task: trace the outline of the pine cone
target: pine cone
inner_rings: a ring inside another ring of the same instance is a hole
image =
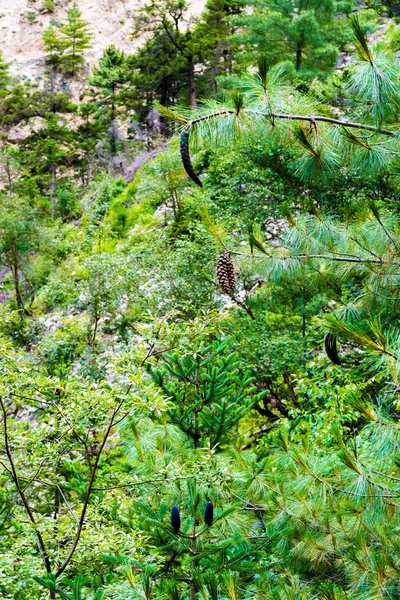
[[[216,265],[216,276],[218,283],[220,287],[225,293],[229,295],[233,295],[235,291],[235,285],[236,279],[234,267],[229,251],[226,251],[219,256]]]
[[[187,130],[183,130],[180,137],[180,150],[182,162],[185,170],[189,176],[198,186],[203,187],[203,185],[198,175],[194,170],[191,160],[189,146],[189,133]]]

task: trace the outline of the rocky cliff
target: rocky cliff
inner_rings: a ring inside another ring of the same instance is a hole
[[[46,0],[0,0],[0,48],[3,52],[5,57],[11,64],[11,74],[21,78],[28,78],[40,81],[44,68],[44,55],[42,39],[42,33],[47,28],[51,21],[59,21],[64,18],[69,7],[73,6],[73,0],[55,0],[55,9],[51,14],[46,8]],[[90,23],[94,33],[94,47],[85,54],[89,66],[98,61],[107,45],[113,44],[129,53],[143,40],[139,39],[132,40],[131,35],[133,20],[142,0],[76,0],[83,18]],[[206,0],[191,0],[188,15],[188,19],[200,13]]]

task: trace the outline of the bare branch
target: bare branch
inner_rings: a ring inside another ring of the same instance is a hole
[[[47,573],[51,573],[52,571],[50,562],[46,547],[41,533],[39,529],[31,508],[28,502],[18,476],[12,453],[10,448],[9,441],[7,423],[7,414],[5,406],[3,402],[3,399],[0,395],[0,404],[3,417],[4,436],[6,453],[11,467],[12,477],[26,512],[34,528],[37,537],[38,543]]]
[[[113,412],[108,426],[96,457],[93,467],[91,471],[91,475],[79,520],[77,526],[75,536],[70,550],[64,561],[55,574],[57,579],[64,571],[73,557],[81,536],[88,506],[98,468],[99,462],[106,443],[112,428],[115,424],[114,420],[124,401],[124,398],[116,407]]]

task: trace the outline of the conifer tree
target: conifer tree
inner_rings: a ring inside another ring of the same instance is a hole
[[[64,37],[66,44],[63,60],[65,70],[69,71],[74,75],[81,69],[84,64],[84,51],[92,47],[92,42],[93,36],[88,23],[81,18],[81,13],[76,2],[68,12],[67,19],[59,28],[60,34]]]
[[[73,165],[75,157],[73,133],[59,115],[52,113],[46,113],[44,117],[45,121],[44,126],[36,132],[32,132],[22,143],[20,153],[20,162],[24,161],[25,169],[28,180],[32,180],[41,191],[49,197],[51,204],[51,213],[55,215],[57,200],[58,176],[62,169]]]
[[[366,5],[372,8],[378,12],[378,14],[387,16],[393,18],[397,21],[400,19],[400,4],[398,0],[366,0]]]
[[[15,295],[15,299],[18,309],[25,310],[25,293],[28,282],[26,272],[26,263],[31,253],[38,248],[40,243],[39,228],[35,219],[35,211],[24,201],[15,197],[2,195],[0,198],[1,212],[0,221],[0,260],[2,264],[9,268],[11,272]]]
[[[81,70],[84,65],[84,51],[92,47],[92,43],[93,36],[88,23],[81,18],[81,13],[76,2],[68,11],[66,21],[62,23],[57,29],[52,25],[44,32],[43,37],[45,51],[49,54],[48,59],[49,63],[52,67],[65,73],[70,73],[73,77]]]
[[[81,118],[81,122],[75,132],[76,139],[78,148],[82,155],[80,163],[80,174],[83,185],[88,186],[91,180],[91,173],[92,165],[95,154],[96,145],[101,138],[102,126],[98,119],[96,119],[96,106],[92,103],[80,104],[79,110],[79,114]]]
[[[117,142],[116,121],[119,116],[123,117],[127,115],[127,111],[130,104],[129,89],[132,79],[132,75],[127,65],[125,53],[114,46],[109,46],[104,52],[103,56],[100,62],[93,70],[93,75],[89,79],[89,84],[95,89],[92,93],[95,99],[95,118],[104,131],[108,131],[110,142],[110,149],[112,154],[115,155],[117,151]]]
[[[201,17],[192,20],[188,25],[185,21],[188,6],[185,0],[153,0],[140,11],[135,26],[135,32],[140,35],[143,31],[149,31],[151,35],[144,48],[139,50],[132,58],[132,64],[138,71],[136,77],[138,85],[143,88],[148,85],[150,90],[159,92],[153,99],[158,99],[165,104],[173,104],[182,86],[187,94],[190,106],[194,108],[197,102],[198,88],[204,93],[211,81],[211,90],[215,91],[217,74],[228,67],[227,58],[229,47],[227,37],[230,32],[229,15],[239,12],[238,2],[222,2],[218,0],[209,0]],[[153,63],[148,60],[149,53],[155,55]]]
[[[153,380],[162,392],[173,398],[174,406],[169,413],[170,420],[177,424],[192,440],[195,448],[207,440],[215,448],[225,443],[232,430],[257,402],[261,401],[267,392],[257,393],[257,389],[252,385],[254,381],[249,372],[244,372],[239,378],[237,357],[234,353],[224,356],[224,351],[230,343],[229,338],[220,343],[215,342],[192,356],[180,357],[169,353],[164,355],[162,365],[157,368],[148,367]]]
[[[44,32],[43,35],[44,49],[47,54],[47,61],[50,66],[56,70],[60,69],[62,64],[67,45],[66,40],[62,37],[54,26],[50,25]]]
[[[6,62],[3,56],[3,54],[0,50],[0,93],[4,91],[10,83],[11,82],[11,78],[9,72],[9,63]]]
[[[294,64],[296,71],[313,70],[317,65],[322,70],[330,69],[335,65],[335,61],[344,42],[350,40],[350,30],[345,20],[345,15],[355,9],[357,5],[355,1],[317,0],[310,0],[304,3],[302,0],[277,2],[269,0],[264,0],[260,3],[251,1],[245,3],[253,9],[238,17],[234,21],[240,28],[238,34],[233,36],[236,43],[243,44],[245,48],[244,59],[247,63],[254,62],[254,56],[258,54],[265,54],[270,65],[286,59]],[[239,61],[244,60],[239,56]]]
[[[184,15],[187,8],[186,0],[153,0],[150,4],[146,5],[140,14],[135,25],[135,31],[140,34],[143,30],[152,31],[154,36],[161,31],[165,33],[168,43],[172,45],[179,60],[183,63],[187,76],[187,84],[189,92],[190,104],[192,108],[196,107],[195,61],[195,55],[197,51],[197,45],[193,38],[193,32],[191,28],[183,30]]]

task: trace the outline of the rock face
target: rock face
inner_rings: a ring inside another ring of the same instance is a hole
[[[12,75],[21,78],[28,78],[39,83],[45,66],[42,33],[47,28],[51,21],[60,21],[64,19],[68,10],[73,4],[73,0],[54,0],[55,8],[54,13],[49,13],[45,8],[46,0],[0,0],[0,45],[5,57],[11,64],[10,70]],[[143,42],[143,38],[131,39],[132,26],[136,11],[142,4],[141,0],[76,0],[83,18],[90,23],[94,34],[94,47],[85,54],[89,67],[99,60],[105,48],[112,44],[125,51],[130,52]],[[189,19],[199,14],[203,8],[206,0],[191,0],[188,15]]]

